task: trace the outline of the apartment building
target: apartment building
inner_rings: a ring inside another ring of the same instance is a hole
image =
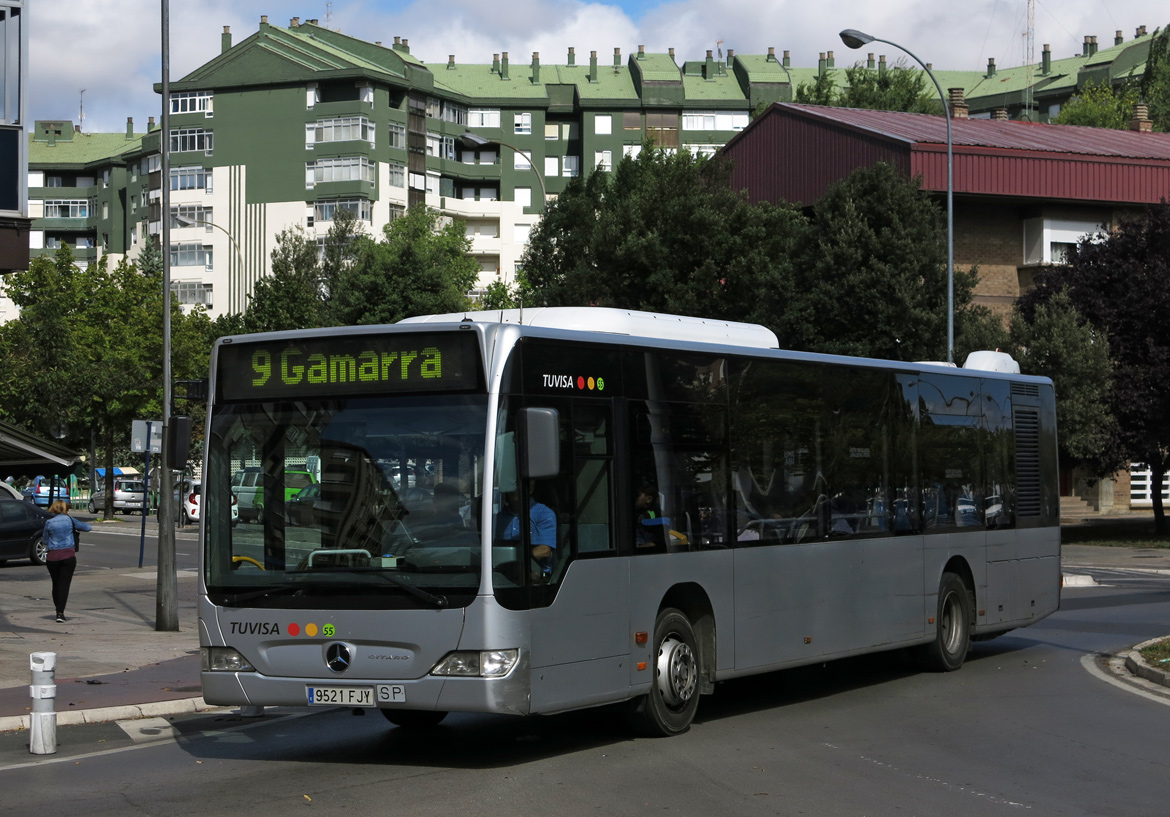
[[[351,210],[373,237],[408,207],[423,203],[463,222],[482,271],[479,286],[513,280],[530,232],[551,199],[576,175],[609,171],[625,155],[637,154],[646,139],[667,148],[711,154],[748,125],[752,112],[792,98],[794,87],[836,67],[831,50],[814,69],[793,67],[788,55],[712,55],[680,62],[673,52],[579,56],[569,47],[562,64],[542,63],[539,53],[514,61],[507,52],[492,54],[491,62],[464,63],[451,54],[446,63],[425,64],[410,53],[409,41],[369,42],[296,17],[284,28],[261,18],[257,31],[236,43],[225,26],[217,56],[170,86],[168,134],[149,123],[145,133],[103,134],[81,134],[70,122],[38,123],[29,145],[34,255],[70,242],[80,262],[136,255],[146,236],[161,234],[161,139],[167,138],[170,152],[170,252],[172,285],[180,304],[204,304],[213,315],[243,310],[257,279],[270,272],[270,256],[280,232],[291,226],[323,239],[338,211]],[[1040,83],[1072,93],[1085,76],[1118,78],[1143,68],[1151,37],[1140,30],[1137,39],[1098,52],[1087,43],[1083,56],[1035,67],[1030,101],[1021,98],[1018,111],[1053,110],[1058,93],[1039,94]],[[946,87],[964,87],[972,118],[1015,104],[1004,83],[1014,72],[938,72]],[[887,63],[868,56],[876,71]]]

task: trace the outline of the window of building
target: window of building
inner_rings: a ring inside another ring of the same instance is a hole
[[[426,187],[426,183],[425,174],[410,172],[408,174],[408,189],[421,190],[425,191]]]
[[[170,149],[171,153],[180,152],[202,151],[210,154],[213,149],[213,132],[202,128],[186,128],[184,129],[171,129],[170,134]]]
[[[498,200],[498,189],[494,187],[484,187],[479,189],[477,200],[481,201],[494,201]]]
[[[749,121],[749,114],[745,112],[698,111],[689,111],[682,114],[682,129],[688,131],[738,131],[746,127]]]
[[[404,163],[391,161],[387,162],[388,174],[388,182],[391,186],[398,187],[405,187],[406,181],[406,167]]]
[[[208,193],[212,193],[212,170],[201,167],[179,167],[170,169],[171,191],[180,190],[202,189]]]
[[[531,228],[531,224],[514,224],[514,234],[513,239],[515,244],[520,245],[524,245],[528,243],[529,239],[529,235]]]
[[[630,158],[635,159],[639,156],[642,148],[642,144],[637,144],[635,145],[625,145],[623,149],[623,155]]]
[[[527,154],[519,151],[514,151],[514,169],[519,170],[526,170],[532,167],[531,163]]]
[[[440,195],[440,175],[431,171],[426,174],[426,193],[432,195]]]
[[[642,127],[642,114],[638,111],[628,111],[623,113],[623,129],[627,131],[641,131]]]
[[[456,103],[448,102],[443,102],[442,119],[445,121],[460,125],[466,125],[468,117],[468,109],[464,106]]]
[[[170,265],[175,266],[203,266],[211,269],[213,261],[213,246],[194,243],[171,244],[170,251]]]
[[[515,187],[513,197],[516,204],[522,207],[527,208],[531,207],[532,201],[532,189],[528,187]]]
[[[306,143],[309,147],[315,143],[323,143],[347,141],[367,141],[373,145],[375,138],[375,126],[365,117],[338,117],[334,118],[319,120],[315,123],[307,123],[306,128]]]
[[[161,154],[152,154],[144,160],[144,173],[151,173],[161,171]]]
[[[441,118],[442,106],[441,100],[433,97],[428,97],[426,100],[426,117],[440,119]]]
[[[389,147],[399,149],[405,149],[407,145],[406,138],[406,127],[402,124],[391,122],[388,126]]]
[[[594,133],[598,135],[608,135],[612,133],[612,119],[611,115],[605,114],[599,114],[594,116]]]
[[[358,198],[349,198],[345,199],[322,200],[314,203],[314,221],[333,221],[337,212],[342,209],[351,212],[358,218],[367,221],[371,220],[371,205],[369,200]]]
[[[109,219],[109,202],[102,202],[102,219]]]
[[[576,156],[566,156],[562,158],[562,175],[566,177],[577,177],[580,173],[580,157]]]
[[[646,113],[646,137],[660,148],[677,148],[679,144],[678,128],[679,124],[679,115],[675,113]]]
[[[403,217],[405,214],[405,207],[401,205],[391,204],[389,207],[388,220],[393,221]]]
[[[500,111],[497,109],[469,109],[468,114],[468,120],[467,124],[469,128],[500,128]]]
[[[1024,264],[1066,264],[1067,252],[1086,236],[1098,234],[1104,230],[1102,225],[1107,219],[1103,214],[1100,220],[1088,220],[1062,219],[1041,217],[1024,220]]]
[[[200,281],[176,281],[171,283],[171,289],[176,301],[182,305],[202,305],[210,307],[214,304],[212,298],[213,287],[212,283],[204,283]]]
[[[213,115],[213,91],[191,91],[189,92],[175,92],[170,95],[172,114],[196,113],[201,112],[209,117]]]
[[[195,228],[202,229],[207,232],[213,232],[213,208],[200,205],[180,205],[170,207],[170,229]]]
[[[532,130],[532,117],[531,113],[516,113],[514,116],[514,133],[519,134],[531,134]]]
[[[63,178],[60,176],[49,176],[45,178],[45,187],[63,187]]]
[[[44,218],[89,218],[93,202],[85,199],[46,199],[44,203]]]
[[[556,123],[546,123],[545,128],[545,139],[551,141],[560,139],[560,126]]]
[[[612,151],[595,151],[595,157],[594,168],[598,170],[610,171],[613,169],[612,162]]]
[[[560,171],[560,161],[558,157],[547,157],[546,155],[544,162],[544,174],[547,176],[558,176]]]
[[[306,164],[306,183],[308,187],[314,184],[341,181],[363,181],[373,184],[375,176],[375,165],[370,160],[363,156],[357,157],[343,157],[323,158]]]

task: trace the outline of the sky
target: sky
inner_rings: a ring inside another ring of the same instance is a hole
[[[542,64],[565,64],[569,47],[574,47],[579,65],[595,49],[602,64],[612,64],[614,48],[620,48],[623,62],[643,44],[648,52],[664,52],[673,46],[678,61],[703,59],[707,49],[732,49],[743,54],[790,51],[793,65],[815,67],[820,52],[834,51],[837,67],[848,66],[871,50],[895,63],[902,53],[880,43],[856,52],[844,47],[837,32],[850,27],[902,45],[939,70],[983,70],[992,56],[1000,68],[1023,64],[1026,52],[1027,0],[678,0],[617,0],[589,2],[578,0],[444,0],[178,0],[170,3],[170,77],[174,82],[219,54],[223,27],[229,26],[235,43],[256,32],[261,14],[274,25],[287,26],[291,17],[313,20],[364,40],[391,43],[396,36],[409,40],[411,53],[429,64],[445,64],[452,53],[458,63],[491,63],[493,53],[508,52],[513,63],[530,61],[533,52],[540,52]],[[29,0],[30,34],[29,118],[79,121],[83,109],[85,132],[124,132],[128,116],[141,133],[149,116],[160,117],[161,101],[152,86],[161,80],[161,0]],[[1034,0],[1034,58],[1038,63],[1043,43],[1050,44],[1054,59],[1080,54],[1084,35],[1097,35],[1100,47],[1111,46],[1117,29],[1128,42],[1140,25],[1151,31],[1170,22],[1170,6],[1163,0]]]

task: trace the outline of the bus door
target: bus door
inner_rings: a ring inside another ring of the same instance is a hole
[[[629,660],[628,571],[624,561],[618,561],[614,531],[614,454],[613,401],[600,399],[528,398],[524,406],[556,409],[558,418],[561,450],[561,471],[554,479],[517,480],[509,487],[506,475],[500,481],[501,499],[494,542],[520,542],[521,552],[532,554],[519,575],[501,576],[497,569],[497,596],[505,606],[527,608],[531,638],[531,711],[536,713],[624,698],[629,684],[624,670]]]

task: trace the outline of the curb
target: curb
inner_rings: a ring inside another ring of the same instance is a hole
[[[189,714],[219,710],[225,707],[208,705],[201,697],[185,699],[62,712],[56,713],[58,726],[70,726],[182,714]],[[31,715],[0,717],[0,732],[22,731],[30,729]]]
[[[1140,650],[1149,645],[1162,641],[1166,637],[1159,637],[1139,644],[1124,654],[1125,666],[1131,673],[1151,682],[1170,688],[1170,672],[1150,666],[1141,657]]]

